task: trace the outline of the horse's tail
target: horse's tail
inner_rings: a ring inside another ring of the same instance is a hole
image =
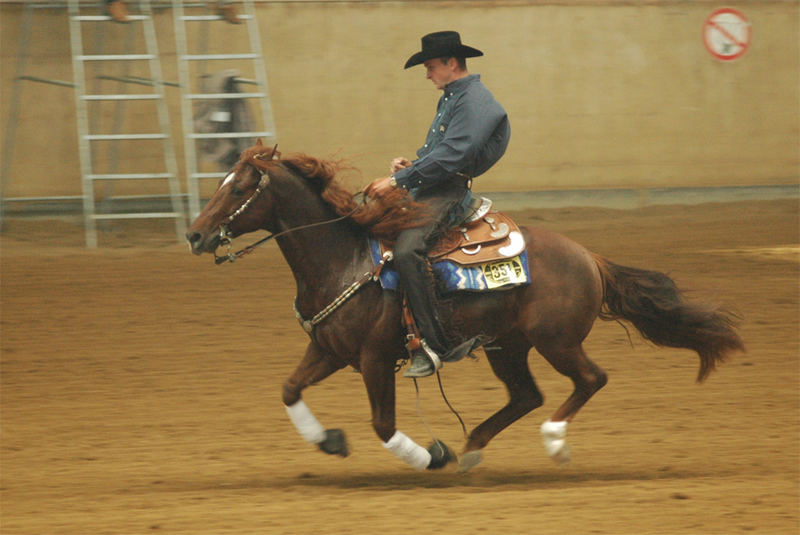
[[[700,367],[696,381],[701,382],[716,368],[716,363],[725,361],[729,351],[744,350],[743,342],[735,330],[736,318],[728,311],[711,306],[687,302],[671,278],[662,273],[617,265],[602,257],[594,255],[603,280],[604,292],[603,306],[600,317],[605,320],[624,319],[633,324],[643,337],[659,346],[686,348],[696,351],[700,358]]]

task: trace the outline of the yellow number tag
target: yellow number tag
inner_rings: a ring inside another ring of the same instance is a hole
[[[482,265],[482,270],[487,283],[488,288],[495,288],[509,284],[518,284],[527,282],[522,263],[518,256],[513,258],[489,263]]]

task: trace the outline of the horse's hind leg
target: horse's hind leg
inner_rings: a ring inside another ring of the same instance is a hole
[[[537,346],[537,349],[559,373],[569,377],[573,382],[574,390],[567,400],[554,412],[550,419],[542,424],[541,430],[544,447],[553,460],[560,464],[568,462],[570,457],[569,448],[565,442],[567,425],[582,407],[591,397],[595,393],[607,383],[607,376],[603,370],[588,358],[580,344],[571,347],[543,346]]]
[[[481,459],[481,451],[494,436],[523,416],[542,405],[543,397],[530,372],[527,361],[527,356],[531,346],[522,336],[516,336],[496,340],[484,348],[488,360],[495,375],[505,384],[509,397],[507,404],[475,428],[470,434],[460,461],[460,471],[467,471],[479,463]]]

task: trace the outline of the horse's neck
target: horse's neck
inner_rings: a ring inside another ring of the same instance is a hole
[[[315,313],[326,306],[348,286],[368,269],[369,258],[365,234],[356,232],[347,222],[335,222],[308,229],[291,232],[277,239],[279,246],[294,276],[297,287],[297,306],[301,313]],[[298,220],[286,221],[280,225],[285,229],[296,228],[309,222],[302,223]],[[314,220],[329,220],[333,216],[327,216],[322,219],[314,218]]]

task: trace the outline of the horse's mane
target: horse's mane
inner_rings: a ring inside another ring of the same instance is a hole
[[[394,242],[401,231],[406,229],[420,226],[430,220],[431,215],[427,206],[413,201],[407,191],[400,189],[394,189],[380,198],[372,198],[364,195],[359,202],[353,192],[347,190],[335,177],[342,168],[351,168],[342,161],[326,160],[320,159],[300,153],[284,158],[274,149],[259,144],[244,150],[235,169],[246,163],[267,171],[271,166],[279,164],[299,174],[312,183],[322,199],[333,208],[338,215],[348,217],[375,237],[390,243]]]

